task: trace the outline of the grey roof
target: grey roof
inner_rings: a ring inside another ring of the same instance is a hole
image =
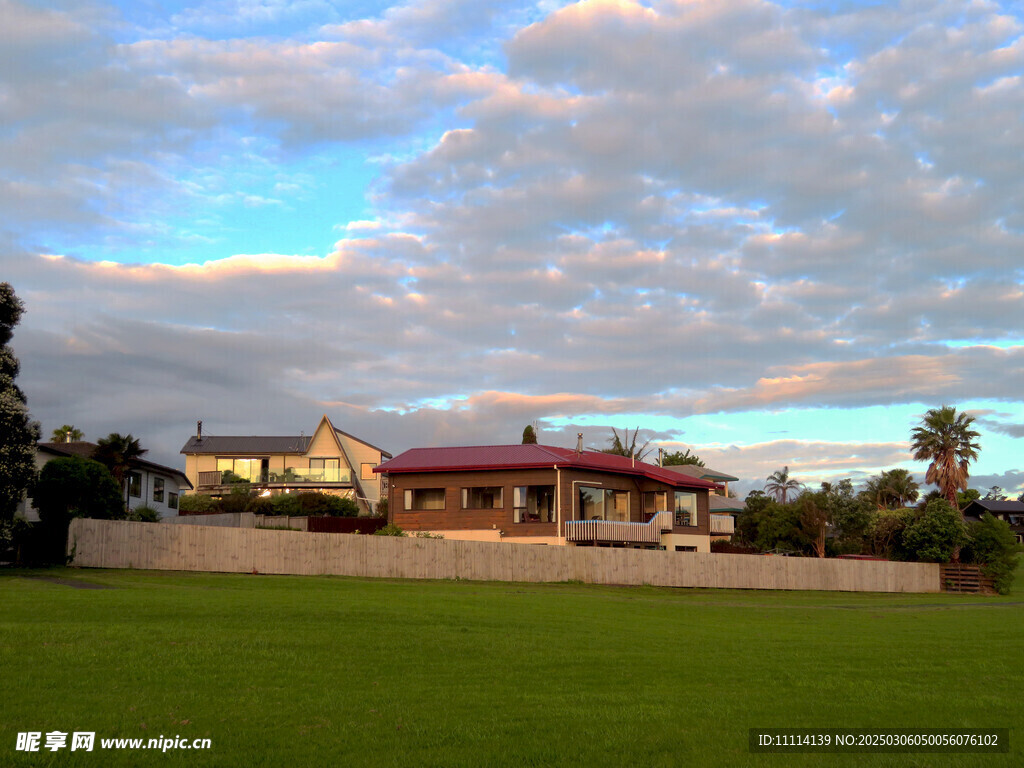
[[[304,454],[311,440],[311,436],[224,436],[204,435],[200,441],[193,434],[179,452],[186,454]]]
[[[989,512],[1003,512],[1024,513],[1024,503],[1014,500],[992,500],[978,499],[971,502],[964,510],[964,514],[980,517],[981,513],[976,510],[972,509],[976,505]]]
[[[38,444],[38,449],[56,456],[73,456],[91,459],[98,448],[97,444],[85,441],[77,441],[72,443],[62,442],[58,443],[48,442]],[[129,461],[131,467],[167,475],[176,478],[181,486],[194,487],[182,471],[140,458]]]
[[[710,468],[693,465],[672,465],[663,467],[664,469],[673,471],[699,478],[717,481],[738,481],[738,478]]]
[[[723,512],[730,513],[743,511],[746,506],[744,500],[736,498],[725,497],[714,494],[709,494],[709,512]]]

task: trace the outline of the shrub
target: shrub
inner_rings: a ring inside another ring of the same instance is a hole
[[[374,535],[385,536],[407,537],[407,534],[402,529],[393,523],[390,523],[372,534]]]
[[[130,520],[144,522],[159,522],[160,518],[159,512],[154,508],[147,505],[142,505],[128,512],[125,519]]]
[[[1020,553],[1022,549],[1008,523],[998,519],[986,512],[979,521],[968,525],[968,541],[962,553],[962,561],[980,564],[985,574],[993,579],[996,590],[1001,594],[1008,594],[1012,585]]]
[[[197,494],[188,494],[180,497],[179,502],[179,514],[195,513],[204,514],[212,514],[219,511],[219,501],[207,495]]]
[[[903,545],[908,555],[920,562],[946,563],[967,541],[965,528],[961,515],[945,499],[937,499],[928,503],[923,513],[912,522],[903,532]]]
[[[380,499],[377,503],[375,509],[375,517],[387,518],[388,514],[388,500],[386,497]]]

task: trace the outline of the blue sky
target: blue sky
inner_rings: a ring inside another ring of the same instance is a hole
[[[668,449],[690,448],[752,489],[783,464],[806,481],[866,476],[897,465],[923,473],[906,452],[909,430],[926,410],[949,402],[976,414],[983,445],[973,483],[1024,491],[1022,375],[1024,312],[1024,15],[1017,3],[938,1],[893,3],[677,2],[497,3],[439,0],[393,4],[268,0],[90,3],[0,1],[0,238],[3,270],[29,310],[14,341],[30,406],[47,431],[71,421],[95,438],[114,430],[140,435],[158,460],[173,464],[198,418],[212,434],[285,434],[312,429],[320,415],[394,452],[420,445],[516,442],[525,424],[536,421],[550,443],[572,445],[579,430],[596,446],[615,428],[640,427]]]

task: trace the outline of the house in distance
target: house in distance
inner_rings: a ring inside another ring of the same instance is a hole
[[[389,520],[406,531],[440,533],[447,539],[587,546],[609,546],[709,552],[712,530],[708,494],[723,487],[714,482],[629,458],[582,449],[582,436],[576,450],[535,444],[410,449],[375,469],[388,477]]]
[[[315,491],[354,499],[360,507],[360,514],[371,515],[382,495],[381,476],[373,470],[391,454],[334,426],[325,414],[310,436],[237,436],[203,435],[201,420],[197,425],[197,431],[180,450],[186,457],[186,475],[198,493],[218,497],[228,494],[241,482],[268,495],[299,491]]]

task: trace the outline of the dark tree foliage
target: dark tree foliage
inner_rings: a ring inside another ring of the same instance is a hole
[[[33,492],[33,502],[42,522],[48,525],[66,525],[73,517],[84,517],[104,519],[124,519],[125,513],[119,488],[113,477],[105,466],[93,460],[76,457],[63,457],[50,460],[42,469]]]
[[[523,429],[522,440],[522,444],[537,444],[538,441],[536,433],[532,425],[528,425]]]
[[[0,283],[0,527],[7,531],[24,494],[35,478],[35,447],[40,435],[39,424],[31,420],[24,395],[15,383],[19,370],[19,364],[8,344],[25,308],[9,283]]]
[[[1015,535],[1007,522],[999,519],[986,512],[982,516],[980,521],[968,525],[968,542],[961,553],[961,559],[965,562],[970,562],[980,564],[984,573],[993,579],[996,590],[1001,594],[1008,594],[1012,585],[1022,546],[1017,543]]]
[[[691,465],[699,467],[705,467],[704,462],[696,454],[692,454],[688,448],[685,452],[677,451],[665,454],[662,462],[663,466],[676,466]]]
[[[965,526],[960,512],[944,499],[936,499],[929,503],[923,512],[918,515],[903,532],[903,544],[907,558],[921,562],[948,563],[967,541]]]
[[[639,442],[639,426],[631,436],[627,427],[621,436],[614,427],[612,430],[614,434],[608,439],[609,447],[601,449],[602,453],[629,457],[633,457],[637,460],[643,460],[651,451],[650,440],[646,440],[641,446]]]

